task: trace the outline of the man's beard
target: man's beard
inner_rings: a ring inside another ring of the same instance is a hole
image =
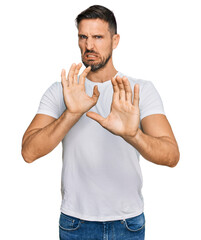
[[[101,62],[100,62],[96,64],[95,63],[93,64],[94,61],[88,61],[91,62],[90,64],[84,61],[82,57],[82,61],[85,66],[86,67],[91,66],[91,71],[94,72],[102,68],[107,64],[110,59],[112,55],[112,53],[109,53],[107,57],[103,58],[102,58]],[[92,51],[87,50],[85,53],[85,54],[88,53],[95,53],[92,49]]]

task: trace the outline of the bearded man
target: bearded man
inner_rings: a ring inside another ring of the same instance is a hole
[[[62,141],[63,150],[62,181],[61,186],[62,200],[59,226],[60,240],[80,240],[111,239],[115,240],[134,239],[143,240],[145,235],[145,221],[143,199],[141,192],[142,184],[142,176],[139,161],[140,154],[149,161],[156,164],[174,167],[179,160],[179,153],[178,146],[170,125],[165,115],[161,99],[152,82],[129,77],[114,68],[112,53],[118,45],[120,37],[117,33],[117,26],[115,17],[112,11],[102,6],[94,5],[85,10],[77,16],[76,21],[78,30],[79,46],[83,63],[86,67],[83,72],[79,75],[82,64],[72,64],[67,76],[64,68],[61,73],[61,82],[56,82],[49,87],[42,97],[37,113],[24,135],[22,143],[22,155],[25,161],[30,163],[50,152]]]

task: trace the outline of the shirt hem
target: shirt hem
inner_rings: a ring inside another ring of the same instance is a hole
[[[164,111],[158,110],[159,111],[156,110],[154,111],[148,111],[145,113],[144,113],[140,116],[140,120],[141,120],[146,117],[152,115],[159,114],[166,115]]]
[[[82,220],[91,221],[110,221],[121,220],[133,217],[135,217],[143,213],[144,210],[142,208],[140,211],[132,213],[133,214],[124,215],[120,216],[116,216],[100,217],[102,216],[98,217],[97,217],[82,215],[78,213],[76,213],[70,210],[67,210],[63,208],[60,208],[61,212],[67,215],[69,215],[73,217],[78,218]]]
[[[53,113],[46,111],[37,111],[36,114],[42,114],[50,116],[56,119],[58,119],[58,116]]]

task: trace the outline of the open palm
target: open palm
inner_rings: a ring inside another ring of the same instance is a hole
[[[63,94],[65,103],[67,108],[69,112],[76,114],[82,114],[86,112],[95,105],[98,99],[99,95],[98,87],[96,85],[94,88],[92,97],[88,96],[85,91],[85,79],[87,75],[90,71],[91,69],[90,67],[86,68],[80,76],[79,78],[79,82],[77,81],[78,77],[79,71],[82,65],[81,63],[77,65],[73,63],[70,69],[67,77],[66,79],[66,74],[65,70],[62,70],[61,77],[63,89]]]
[[[100,115],[94,112],[87,112],[87,116],[95,120],[105,128],[109,131],[116,135],[122,136],[134,136],[137,132],[139,125],[140,120],[139,101],[139,86],[137,83],[134,88],[134,97],[132,102],[132,92],[130,84],[126,77],[122,78],[118,76],[116,78],[112,78],[112,83],[114,92],[113,94],[113,98],[111,107],[111,111],[107,118],[104,118]]]

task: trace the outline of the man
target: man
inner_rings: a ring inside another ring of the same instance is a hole
[[[82,74],[78,77],[82,64],[72,64],[67,77],[64,68],[61,74],[61,83],[56,82],[46,91],[41,100],[37,114],[24,134],[22,145],[22,155],[25,161],[30,163],[50,152],[62,141],[63,147],[62,187],[62,199],[60,221],[60,239],[117,239],[121,240],[128,239],[144,239],[145,229],[145,219],[143,211],[143,198],[141,194],[142,179],[139,161],[139,154],[149,161],[174,168],[179,160],[179,152],[176,140],[164,112],[162,102],[158,93],[151,82],[130,78],[117,71],[113,65],[112,52],[117,47],[120,37],[117,33],[116,21],[113,13],[107,8],[95,5],[82,12],[76,19],[78,31],[79,47],[81,51],[82,61],[86,67]]]

